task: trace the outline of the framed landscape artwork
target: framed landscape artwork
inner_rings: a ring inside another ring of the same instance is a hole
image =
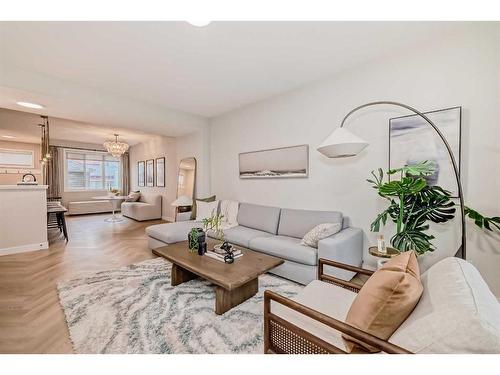
[[[452,164],[446,148],[439,136],[423,118],[417,115],[412,115],[390,119],[389,125],[389,169],[397,168],[407,165],[411,165],[426,160],[435,161],[437,169],[434,174],[426,178],[428,185],[438,185],[451,192],[453,197],[458,197],[458,190]],[[460,172],[461,146],[461,106],[424,113],[439,128],[450,145]]]
[[[139,161],[138,164],[138,186],[143,187],[145,186],[145,162],[143,161]]]
[[[308,167],[308,153],[309,155],[308,145],[294,146],[242,153],[239,154],[239,175],[241,179],[255,179],[278,178],[304,178],[308,177],[309,168]]]
[[[161,157],[163,158],[157,158],[156,161],[156,186],[159,187],[165,187],[165,157]]]
[[[148,160],[146,160],[146,186],[149,187],[153,187],[154,185],[154,160],[152,159]]]

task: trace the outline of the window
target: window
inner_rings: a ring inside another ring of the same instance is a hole
[[[20,150],[4,149],[0,149],[0,167],[9,168],[34,168],[34,152],[30,150]]]
[[[65,191],[100,190],[107,190],[111,188],[121,189],[121,159],[113,157],[105,152],[83,151],[70,149],[66,149],[64,154],[65,156]]]

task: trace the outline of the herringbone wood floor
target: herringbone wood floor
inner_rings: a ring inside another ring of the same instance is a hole
[[[66,244],[62,237],[58,238],[57,230],[49,235],[49,250],[4,256],[0,256],[0,353],[72,353],[72,348],[64,315],[59,303],[55,284],[60,280],[70,279],[80,272],[115,268],[135,263],[155,257],[148,248],[144,228],[162,221],[136,222],[129,219],[121,223],[107,223],[103,221],[109,214],[68,217],[67,222],[70,241]]]

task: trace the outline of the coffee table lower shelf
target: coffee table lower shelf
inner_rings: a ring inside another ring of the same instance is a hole
[[[231,290],[224,289],[220,286],[216,286],[215,312],[217,315],[221,315],[255,295],[258,291],[258,277],[240,286]],[[171,285],[176,286],[185,282],[198,278],[199,276],[180,266],[174,263],[172,264],[171,277]]]

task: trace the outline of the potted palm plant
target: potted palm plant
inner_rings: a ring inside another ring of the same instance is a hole
[[[387,171],[386,175],[397,177],[391,181],[384,183],[384,173],[381,168],[371,172],[373,179],[367,180],[382,198],[386,199],[389,205],[385,210],[379,213],[371,225],[371,231],[376,232],[390,220],[396,224],[396,232],[390,239],[392,246],[400,251],[414,250],[419,255],[436,250],[432,242],[435,237],[427,232],[430,222],[437,223],[444,223],[452,219],[456,213],[455,204],[452,200],[450,192],[438,186],[429,186],[425,177],[433,175],[437,166],[432,162],[424,161],[417,164]],[[465,207],[465,214],[474,220],[475,224],[488,230],[500,229],[500,217],[485,217],[469,207]]]

